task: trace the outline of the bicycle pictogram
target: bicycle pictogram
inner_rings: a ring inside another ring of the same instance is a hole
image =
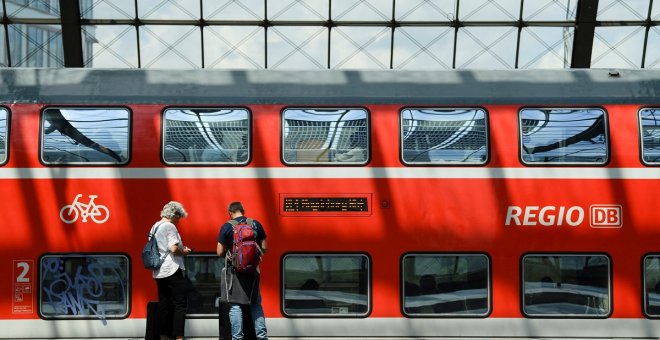
[[[106,206],[94,203],[94,200],[99,196],[95,195],[88,195],[90,200],[87,204],[79,202],[79,198],[83,196],[82,194],[77,194],[72,204],[65,205],[60,211],[60,217],[63,222],[69,224],[75,222],[79,217],[82,217],[82,222],[87,222],[87,218],[90,217],[96,223],[100,224],[107,221],[110,213]]]

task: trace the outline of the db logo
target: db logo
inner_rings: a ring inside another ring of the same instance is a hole
[[[591,223],[591,227],[596,228],[621,228],[623,224],[622,209],[622,205],[591,205],[590,208]]]
[[[578,227],[587,219],[585,208],[578,206],[508,206],[505,221],[505,226],[529,226],[560,227],[565,226]],[[592,228],[621,228],[623,225],[623,212],[622,205],[614,204],[594,204],[590,206],[589,214],[590,224]]]

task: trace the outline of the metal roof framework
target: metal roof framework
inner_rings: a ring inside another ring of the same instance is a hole
[[[660,63],[660,56],[653,60],[647,59],[650,32],[660,36],[658,15],[654,13],[654,0],[649,0],[646,17],[638,20],[598,20],[599,0],[543,0],[543,8],[558,6],[566,11],[566,20],[540,21],[531,20],[523,11],[531,1],[519,0],[517,16],[512,15],[512,8],[504,8],[499,0],[484,0],[467,15],[463,12],[465,0],[391,0],[392,7],[387,11],[373,3],[381,0],[357,0],[339,15],[333,9],[339,0],[326,0],[328,13],[323,13],[312,7],[308,0],[292,0],[276,13],[268,13],[268,0],[263,0],[263,13],[254,13],[247,4],[232,0],[225,2],[237,4],[255,15],[254,20],[221,20],[204,13],[209,4],[206,0],[199,0],[199,15],[190,11],[182,1],[157,0],[149,13],[153,13],[166,6],[175,6],[190,18],[164,19],[139,12],[140,4],[135,0],[132,8],[123,8],[109,0],[2,0],[2,21],[4,37],[5,67],[29,66],[13,57],[16,47],[11,46],[10,34],[17,30],[17,25],[61,25],[61,38],[63,60],[58,60],[53,64],[60,67],[92,67],[93,56],[85,52],[84,33],[91,27],[129,27],[121,35],[135,34],[137,62],[130,62],[111,46],[116,41],[100,42],[102,50],[113,54],[130,68],[147,68],[157,66],[157,59],[168,53],[176,54],[186,67],[199,68],[210,68],[218,66],[218,58],[211,60],[204,52],[200,53],[201,61],[196,60],[180,49],[180,42],[199,31],[200,50],[205,51],[205,30],[210,31],[250,62],[253,68],[278,68],[286,58],[295,55],[301,56],[318,69],[346,69],[347,61],[359,54],[373,62],[377,69],[401,69],[401,63],[395,65],[395,36],[402,33],[410,40],[419,54],[426,54],[436,61],[440,69],[469,68],[470,62],[485,55],[508,69],[529,68],[529,63],[521,64],[521,36],[526,28],[559,28],[564,30],[563,40],[551,44],[535,36],[545,50],[542,54],[553,53],[558,56],[557,45],[564,44],[564,68],[591,68],[594,60],[593,51],[595,40],[600,39],[596,31],[602,27],[635,27],[645,30],[640,63],[631,60],[617,49],[629,36],[618,42],[600,41],[606,45],[606,53],[617,53],[632,68],[657,67]],[[213,30],[222,27],[253,27],[259,29],[252,35],[263,33],[263,60],[241,51],[240,46],[246,39],[235,44]],[[397,13],[398,5],[405,1],[418,3],[417,8],[424,6],[447,16],[441,20],[408,20]],[[174,41],[169,41],[148,29],[157,26],[180,26],[194,28]],[[451,60],[441,60],[430,46],[440,38],[448,38],[449,32],[453,33],[453,48]],[[495,46],[515,33],[515,61],[509,62],[495,51]],[[302,41],[294,41],[278,30],[297,27],[320,28],[313,36]],[[310,40],[327,33],[327,57],[322,60],[308,51]],[[146,60],[139,41],[146,38],[158,40],[165,48],[150,60]],[[423,41],[405,31],[416,28],[442,28],[446,30],[429,42]],[[339,38],[347,40],[355,51],[338,63],[331,42]],[[380,28],[377,37],[360,42],[344,31],[353,28]],[[386,39],[389,33],[389,61],[377,56],[369,49],[376,39]],[[485,9],[496,9],[509,20],[470,20],[470,15]],[[89,13],[98,5],[113,6],[123,18],[96,18]],[[290,50],[280,61],[272,60],[273,48],[268,41],[275,38],[285,41]],[[53,15],[25,17],[7,10],[12,6],[16,8],[40,7]],[[457,60],[459,34],[462,39],[470,40],[479,49],[470,56],[461,56],[461,61]],[[283,13],[294,7],[301,7],[319,20],[289,20]],[[351,20],[350,11],[359,6],[369,8],[376,13],[376,19],[362,20]],[[470,29],[493,29],[508,28],[501,37],[488,41]],[[608,2],[606,9],[615,6],[631,8],[626,0],[600,0]],[[440,1],[453,2],[453,10],[442,7]],[[27,42],[40,47],[53,42],[51,38],[48,42]],[[28,34],[19,32],[29,40]],[[660,7],[657,0],[655,7]]]

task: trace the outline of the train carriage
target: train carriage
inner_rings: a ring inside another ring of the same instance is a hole
[[[138,259],[149,229],[168,200],[182,201],[190,215],[178,225],[185,243],[197,250],[185,260],[190,293],[186,332],[190,337],[217,337],[220,260],[215,254],[216,239],[230,201],[243,201],[248,216],[261,220],[268,233],[270,249],[262,264],[263,303],[270,337],[517,338],[660,338],[660,256],[657,194],[660,190],[660,73],[654,70],[402,71],[216,71],[39,69],[2,69],[0,73],[0,186],[5,214],[0,249],[5,276],[0,285],[0,324],[5,338],[142,338],[148,302],[157,299],[155,284]]]

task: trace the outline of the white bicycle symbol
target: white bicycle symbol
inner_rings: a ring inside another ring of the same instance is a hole
[[[79,218],[79,214],[82,218],[82,222],[87,222],[87,217],[91,217],[94,222],[100,224],[106,222],[108,219],[110,214],[108,208],[103,205],[98,205],[94,203],[94,199],[98,197],[97,195],[87,195],[90,199],[89,203],[85,204],[78,201],[79,198],[83,196],[82,194],[77,194],[72,204],[66,205],[60,210],[60,217],[63,222],[69,224],[74,222]]]

